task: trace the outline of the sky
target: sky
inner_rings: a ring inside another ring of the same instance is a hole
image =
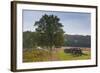
[[[50,11],[42,11],[28,10],[23,10],[22,17],[23,31],[35,31],[36,26],[34,26],[34,24],[37,20],[38,22],[40,18],[45,14],[50,15],[54,15],[58,17],[59,19],[60,17],[60,21],[58,22],[62,23],[63,27],[64,25],[63,29],[65,33],[65,34],[80,35],[91,35],[91,14],[89,13],[75,12],[64,12]]]

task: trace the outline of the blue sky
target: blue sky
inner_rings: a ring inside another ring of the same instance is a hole
[[[50,15],[54,14],[52,15],[58,16],[59,19],[60,17],[60,23],[62,23],[64,25],[63,30],[64,30],[66,34],[81,35],[90,35],[91,33],[91,14],[89,13],[84,13],[80,12],[82,13],[76,12],[62,12],[48,11],[41,11],[27,10],[23,10],[22,16],[23,18],[22,17],[23,21],[23,31],[35,31],[36,26],[35,28],[34,24],[36,20],[37,21],[45,14]]]

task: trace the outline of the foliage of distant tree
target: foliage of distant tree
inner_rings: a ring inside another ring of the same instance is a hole
[[[23,32],[23,48],[34,48],[37,44],[37,40],[36,36],[37,38],[37,33],[35,32],[25,31],[27,32]]]
[[[64,46],[78,47],[91,47],[91,36],[87,35],[88,36],[78,35],[69,35],[65,34],[64,39],[65,39],[64,42]]]

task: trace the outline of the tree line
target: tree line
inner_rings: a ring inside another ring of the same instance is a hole
[[[85,35],[71,35],[65,34],[64,38],[65,36],[64,40],[65,38],[64,42],[64,46],[78,47],[89,47],[90,49],[91,45],[91,36],[89,35],[83,36]]]
[[[88,36],[78,35],[72,35],[64,34],[64,38],[63,41],[64,40],[63,44],[61,39],[58,38],[58,43],[61,43],[62,43],[62,47],[63,46],[67,47],[65,46],[70,47],[68,46],[73,47],[91,47],[91,36],[87,35]],[[23,32],[23,48],[36,48],[38,46],[40,45],[38,44],[43,45],[42,47],[46,45],[44,45],[45,43],[46,42],[42,42],[42,41],[47,39],[44,39],[46,38],[40,37],[40,39],[39,38],[38,34],[39,35],[37,32],[25,31],[27,32]],[[57,43],[56,47],[60,47],[60,45],[58,44]],[[39,40],[41,39],[41,41]],[[47,41],[48,41],[49,40],[47,40]],[[60,42],[60,40],[61,40],[61,41]],[[47,44],[48,43],[46,43],[46,44]]]

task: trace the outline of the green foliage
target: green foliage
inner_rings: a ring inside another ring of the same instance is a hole
[[[91,36],[87,35],[88,36],[78,35],[69,35],[65,34],[64,37],[64,46],[78,47],[91,47]]]
[[[56,33],[54,36],[54,38],[53,42],[56,48],[57,47],[61,47],[62,45],[65,46],[80,47],[91,47],[91,36],[87,36],[77,35],[71,35],[63,34],[59,32],[60,33]],[[44,43],[47,42],[49,42],[48,39],[47,35],[44,33],[42,33],[42,35],[37,32],[25,31],[27,32],[23,32],[23,48],[35,48],[33,47],[41,46],[47,48],[46,45],[47,47],[48,43]],[[44,40],[45,42],[43,42]]]
[[[44,46],[51,48],[54,46],[56,47],[64,45],[63,44],[64,38],[63,34],[64,34],[63,28],[62,30],[63,25],[59,22],[60,20],[57,16],[51,15],[45,15],[47,14],[43,15],[40,19],[40,20],[35,22],[34,26],[37,26],[36,31],[38,34],[38,45],[43,47]]]
[[[23,32],[23,48],[32,48],[36,46],[37,44],[37,33],[35,32],[25,31],[27,32]]]
[[[64,43],[64,35],[62,33],[59,33],[55,34],[55,36],[54,43],[57,48],[62,46]]]

